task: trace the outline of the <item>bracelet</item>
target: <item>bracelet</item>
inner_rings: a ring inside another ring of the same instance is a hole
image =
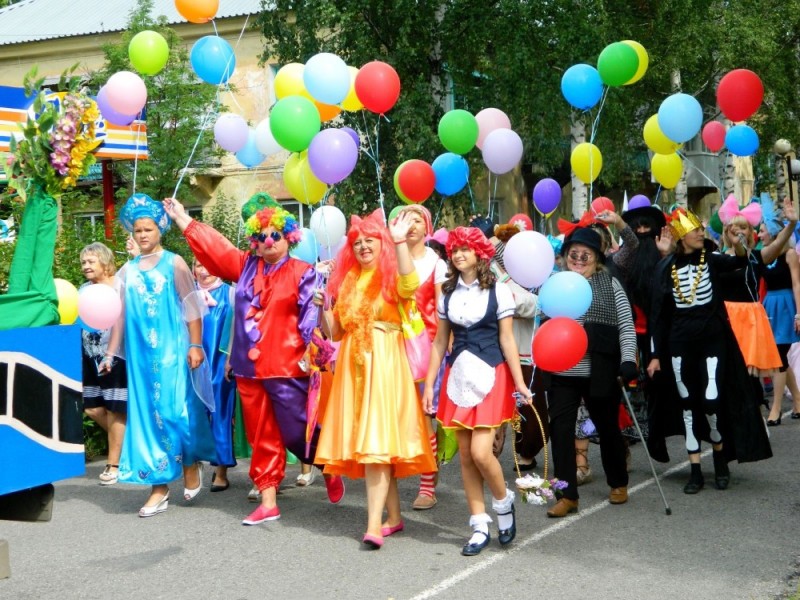
[[[198,348],[203,349],[203,346],[200,344],[189,343],[189,348]]]
[[[398,241],[393,240],[395,245],[399,245],[405,243],[406,243],[407,240],[405,239]]]
[[[800,314],[796,314],[794,317],[794,318],[796,321],[800,321]]]

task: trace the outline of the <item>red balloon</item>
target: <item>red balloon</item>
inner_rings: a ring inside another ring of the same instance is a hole
[[[728,73],[721,79],[717,88],[717,102],[724,115],[732,121],[736,122],[745,120],[758,110],[762,102],[764,94],[763,85],[758,75],[748,69],[736,69]]]
[[[356,76],[354,84],[356,94],[360,102],[370,111],[379,114],[383,114],[392,108],[398,100],[400,92],[400,79],[394,68],[382,61],[373,61],[361,67]]]
[[[718,121],[711,121],[704,126],[702,130],[702,139],[706,146],[713,152],[717,152],[722,149],[725,143],[726,129],[722,123]]]
[[[518,213],[511,217],[508,222],[509,224],[516,225],[522,231],[533,231],[533,224],[531,218],[526,214],[522,213]]]
[[[405,197],[416,203],[421,203],[428,199],[434,190],[435,184],[435,174],[431,165],[424,161],[418,159],[414,159],[405,162],[398,169],[398,186]]]
[[[605,211],[616,211],[613,202],[609,198],[600,196],[591,202],[591,207],[594,214],[597,215]]]
[[[534,362],[538,368],[550,372],[560,372],[574,367],[586,353],[588,346],[588,339],[584,328],[574,320],[566,317],[555,317],[542,324],[533,338],[532,351]]]

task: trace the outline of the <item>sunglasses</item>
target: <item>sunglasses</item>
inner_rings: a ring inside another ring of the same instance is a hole
[[[263,233],[264,232],[251,236],[253,240],[263,243],[268,239],[266,238],[271,238],[275,242],[281,241],[282,235],[274,230],[271,234]]]
[[[594,261],[594,254],[587,252],[579,253],[575,252],[571,252],[568,254],[568,258],[576,262],[582,262],[586,263]]]

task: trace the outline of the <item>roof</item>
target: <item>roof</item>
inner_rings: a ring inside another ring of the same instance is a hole
[[[0,46],[5,46],[52,39],[85,36],[126,30],[130,14],[137,4],[136,0],[23,0],[0,10]],[[236,17],[257,14],[262,11],[262,0],[221,0],[216,19]],[[164,14],[169,25],[189,22],[176,11],[174,0],[154,0],[151,16],[155,19]]]

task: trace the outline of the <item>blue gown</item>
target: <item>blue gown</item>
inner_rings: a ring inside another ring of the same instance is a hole
[[[205,407],[193,389],[187,361],[189,342],[188,330],[183,318],[182,301],[175,283],[175,262],[181,259],[171,252],[165,251],[154,268],[144,271],[139,268],[140,256],[128,263],[125,278],[125,345],[129,391],[128,421],[120,463],[120,482],[150,485],[166,484],[181,477],[183,464],[189,466],[200,460],[210,461],[216,458],[211,428]]]
[[[208,307],[209,312],[203,319],[203,344],[206,356],[210,363],[215,407],[215,412],[211,414],[212,430],[216,448],[216,464],[222,466],[236,466],[233,445],[233,419],[235,404],[235,381],[225,379],[225,363],[230,351],[230,343],[231,321],[233,317],[232,290],[231,285],[224,284],[208,292],[217,305]]]

